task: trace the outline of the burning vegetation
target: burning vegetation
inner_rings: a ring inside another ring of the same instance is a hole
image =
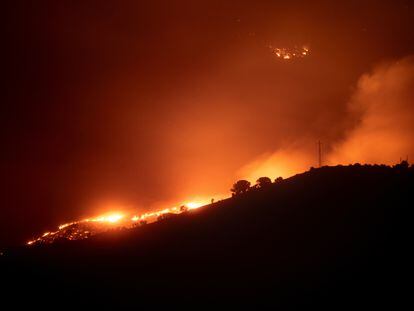
[[[308,56],[310,51],[308,47],[304,46],[300,48],[295,47],[291,49],[287,48],[276,48],[269,44],[269,48],[274,55],[278,58],[282,59],[283,60],[291,60],[297,58],[303,58],[307,56]]]
[[[27,242],[26,245],[32,245],[49,244],[60,241],[67,240],[78,240],[85,239],[97,234],[110,230],[123,228],[127,229],[143,225],[152,222],[168,218],[172,215],[180,214],[189,210],[196,209],[206,204],[199,202],[190,202],[178,207],[174,207],[152,212],[146,213],[139,215],[133,215],[120,212],[115,212],[103,215],[93,218],[89,218],[78,221],[63,224],[59,226],[57,231],[49,232],[44,233],[40,236]]]
[[[59,226],[57,231],[44,233],[40,236],[25,243],[28,245],[34,245],[49,244],[60,241],[69,240],[69,241],[86,239],[94,235],[112,230],[123,229],[128,229],[144,225],[148,223],[170,219],[182,213],[199,208],[203,206],[207,206],[208,202],[188,202],[181,206],[168,208],[152,212],[144,213],[140,215],[136,215],[119,212],[114,212],[106,214],[93,218],[89,218],[78,221],[63,224]],[[262,189],[267,189],[273,185],[281,184],[284,180],[281,176],[272,181],[269,177],[259,177],[254,186],[247,180],[242,179],[234,183],[231,189],[232,197],[239,196],[252,191],[256,191]],[[407,160],[403,160],[398,164],[392,167],[388,167],[385,165],[374,165],[376,166],[364,165],[365,168],[373,167],[382,169],[387,168],[392,169],[398,172],[404,172],[413,171],[414,166],[410,166]],[[357,163],[351,167],[361,167],[361,164]],[[310,171],[315,170],[311,166]],[[214,199],[211,199],[211,203],[214,203]]]
[[[45,232],[40,236],[25,243],[29,246],[47,244],[51,244],[56,242],[69,240],[69,241],[86,239],[97,234],[113,230],[124,229],[128,229],[144,225],[148,223],[165,220],[173,217],[179,214],[205,206],[209,202],[189,202],[182,205],[146,213],[139,215],[121,212],[114,212],[106,214],[93,218],[88,218],[78,221],[71,222],[59,225],[58,230]],[[250,182],[246,180],[240,180],[235,183],[231,189],[232,196],[239,195],[255,189],[265,188],[273,183],[269,177],[262,177],[257,180],[255,185],[251,186]],[[276,183],[282,178],[280,177],[274,181]],[[210,203],[214,203],[214,199],[211,199]]]

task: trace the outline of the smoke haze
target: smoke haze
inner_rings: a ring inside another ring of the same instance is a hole
[[[414,152],[414,58],[410,57],[393,62],[380,65],[371,73],[363,75],[359,80],[357,87],[348,106],[350,113],[358,118],[357,124],[347,133],[344,141],[337,144],[329,157],[329,162],[346,164],[358,162],[363,163],[372,163],[395,164],[400,159],[413,158]]]
[[[323,163],[374,162],[396,163],[400,157],[412,154],[412,59],[401,59],[414,53],[413,28],[414,10],[412,1],[349,1],[336,3],[331,1],[164,1],[48,1],[19,1],[7,15],[8,46],[12,52],[7,59],[4,80],[7,90],[0,115],[3,150],[0,163],[2,174],[0,232],[0,244],[24,242],[35,233],[53,229],[55,225],[93,216],[119,205],[142,212],[167,204],[178,204],[196,198],[227,194],[236,179],[247,178],[252,182],[262,175],[286,177],[317,165],[317,140],[323,141]],[[290,50],[308,46],[309,55],[285,61],[275,55],[269,46]]]
[[[397,61],[385,62],[375,67],[372,72],[364,74],[360,77],[350,100],[347,104],[347,110],[342,119],[337,121],[349,126],[343,128],[343,135],[336,140],[329,141],[322,148],[323,164],[328,165],[361,163],[393,165],[406,158],[413,159],[414,153],[414,57],[407,57]],[[315,141],[297,140],[294,145],[283,146],[273,153],[262,155],[239,170],[239,176],[254,181],[260,176],[283,177],[288,177],[318,165],[318,148]]]

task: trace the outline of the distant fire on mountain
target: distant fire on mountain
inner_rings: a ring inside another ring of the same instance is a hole
[[[124,228],[127,229],[143,225],[160,220],[191,210],[199,208],[207,204],[206,202],[189,202],[177,207],[167,208],[152,212],[144,213],[140,215],[129,214],[121,212],[112,212],[100,216],[67,223],[58,226],[58,230],[45,232],[40,236],[29,241],[25,244],[30,245],[50,244],[55,242],[67,240],[79,240],[86,239],[94,235],[111,230]]]
[[[309,47],[304,46],[300,48],[294,47],[296,48],[284,48],[274,47],[271,45],[269,45],[269,48],[274,55],[278,58],[282,59],[283,60],[290,60],[299,58],[303,58],[309,55],[310,50]]]

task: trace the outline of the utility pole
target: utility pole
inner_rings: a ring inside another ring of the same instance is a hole
[[[319,169],[322,165],[322,158],[321,149],[321,145],[322,145],[320,141],[318,141],[318,161]]]

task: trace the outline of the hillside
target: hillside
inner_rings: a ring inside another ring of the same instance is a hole
[[[274,305],[291,307],[315,305],[337,308],[346,306],[355,307],[396,306],[410,301],[409,288],[405,285],[410,278],[408,273],[411,262],[409,254],[412,243],[411,209],[413,205],[414,168],[353,165],[315,169],[271,185],[265,189],[259,189],[174,217],[133,229],[102,234],[86,240],[53,244],[42,247],[17,249],[1,257],[2,275],[7,275],[7,292],[19,293],[34,302],[46,303],[49,297],[59,297],[68,304],[85,299],[91,302],[124,306],[138,306],[145,302],[174,304],[198,302],[217,302],[223,299],[228,303],[270,303]]]

